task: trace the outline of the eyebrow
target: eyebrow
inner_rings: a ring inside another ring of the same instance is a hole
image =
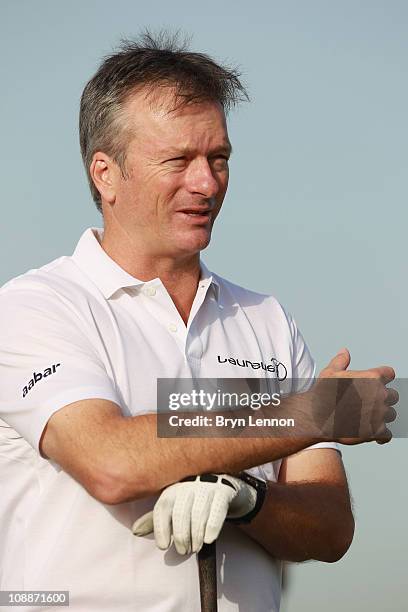
[[[161,156],[172,156],[176,157],[180,156],[189,155],[192,151],[192,149],[185,147],[171,147],[173,148],[163,149],[160,153]],[[219,153],[225,153],[231,155],[233,151],[231,144],[227,143],[216,147],[209,152],[209,155],[213,155]]]

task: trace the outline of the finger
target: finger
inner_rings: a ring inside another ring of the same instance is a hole
[[[384,427],[383,431],[380,436],[376,435],[376,442],[381,445],[385,444],[390,442],[392,438],[392,433],[388,428]]]
[[[139,536],[143,536],[153,532],[153,511],[150,511],[135,521],[132,527],[133,534]]]
[[[386,423],[390,423],[395,421],[397,417],[397,413],[395,409],[393,407],[389,407],[384,417],[385,424]]]
[[[334,371],[345,371],[349,365],[351,359],[350,354],[347,348],[344,348],[339,351],[335,357],[333,357],[325,369],[328,369]]]
[[[390,382],[395,379],[395,372],[393,368],[389,366],[380,366],[378,367],[372,368],[367,371],[372,372],[373,372],[381,379],[384,384],[388,384]]]
[[[387,392],[385,400],[385,403],[390,406],[394,405],[394,404],[398,403],[399,399],[399,392],[392,388],[387,388],[386,390]]]
[[[175,547],[178,553],[183,555],[191,553],[191,511],[194,499],[194,492],[191,490],[183,496],[177,496],[173,509],[172,516],[172,521],[173,539]]]
[[[209,516],[215,492],[210,490],[205,496],[196,496],[192,507],[191,516],[191,526],[192,548],[192,552],[198,552],[203,547],[205,530]]]
[[[154,534],[158,548],[164,550],[170,547],[172,532],[172,513],[175,497],[175,495],[163,495],[163,494],[156,503],[153,512]]]
[[[226,496],[224,491],[218,490],[214,496],[205,530],[204,539],[205,543],[209,544],[216,540],[221,530],[228,512],[229,504],[231,498]]]

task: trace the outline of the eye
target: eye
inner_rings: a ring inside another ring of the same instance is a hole
[[[181,157],[172,158],[165,161],[166,164],[171,164],[169,165],[180,167],[186,164],[186,160],[187,161],[185,156],[181,156]]]
[[[210,160],[212,166],[215,171],[222,171],[227,169],[228,167],[229,158],[223,155],[219,155],[210,159],[212,160]]]

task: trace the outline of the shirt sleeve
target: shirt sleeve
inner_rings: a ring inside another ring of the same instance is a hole
[[[95,398],[107,399],[121,405],[113,380],[109,379],[106,368],[78,322],[78,315],[71,306],[51,291],[19,288],[0,292],[0,418],[17,431],[35,450],[39,451],[39,442],[46,423],[53,413],[71,403],[81,400]]]
[[[304,339],[296,324],[294,318],[283,309],[286,319],[289,328],[292,360],[292,378],[297,393],[305,392],[312,386],[316,373],[316,366]],[[277,482],[282,461],[282,459],[251,468],[246,471],[261,479],[268,481]],[[307,447],[302,450],[312,450],[322,448],[331,448],[341,453],[339,445],[333,442],[322,442]]]
[[[296,392],[306,392],[313,384],[314,379],[316,375],[316,366],[304,339],[296,324],[294,319],[290,314],[286,314],[291,334],[293,350],[292,378],[297,381]],[[333,442],[321,442],[307,447],[305,450],[320,448],[332,448],[336,450],[341,454],[340,448],[338,444]]]

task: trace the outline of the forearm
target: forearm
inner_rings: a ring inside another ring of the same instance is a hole
[[[102,484],[113,491],[111,503],[117,503],[154,494],[170,484],[178,481],[188,475],[210,472],[219,473],[232,473],[291,455],[315,443],[318,438],[308,437],[276,437],[254,438],[247,437],[235,438],[221,438],[217,437],[189,438],[185,437],[161,438],[157,437],[157,417],[154,413],[135,417],[119,418],[112,425],[112,436],[105,440],[106,468],[106,482]],[[293,416],[294,395],[287,403],[287,408]],[[302,401],[299,395],[295,402]],[[114,461],[108,459],[114,456]]]
[[[299,562],[313,559],[328,562],[338,561],[350,546],[354,531],[354,523],[348,491],[342,486],[317,482],[281,484],[269,482],[268,492],[262,509],[249,525],[239,526],[275,557],[284,560]]]
[[[299,451],[316,442],[311,438],[157,438],[156,415],[145,415],[131,419],[117,429],[117,444],[114,464],[110,463],[112,470],[107,470],[107,475],[113,486],[120,485],[116,497],[116,503],[150,495],[157,493],[165,487],[189,475],[207,473],[233,473],[261,464],[279,459]]]

